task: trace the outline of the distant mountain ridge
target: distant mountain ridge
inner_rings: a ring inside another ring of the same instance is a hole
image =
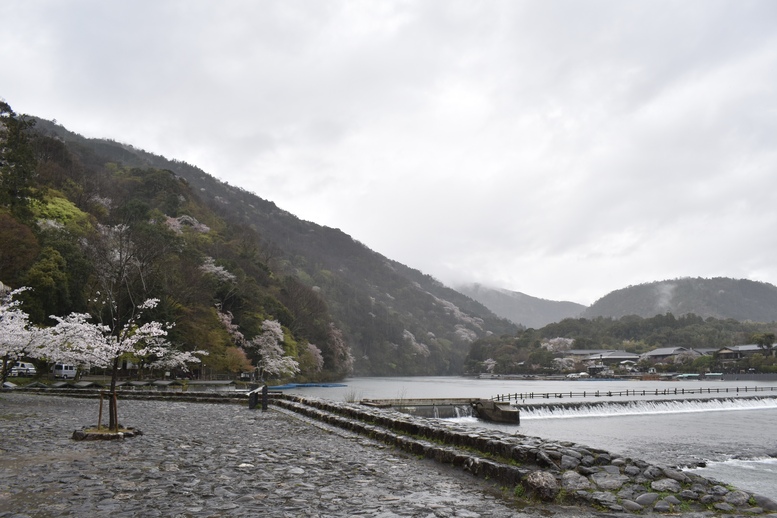
[[[646,318],[661,314],[671,313],[676,316],[692,313],[703,318],[732,319],[740,321],[767,322],[777,321],[777,286],[767,283],[748,280],[718,277],[720,278],[683,278],[646,283],[613,291],[595,302],[582,313],[583,318],[609,317],[618,318],[629,315],[635,315]]]
[[[625,316],[635,315],[644,318],[670,313],[677,317],[687,314],[694,314],[703,318],[730,319],[766,323],[777,321],[777,286],[764,282],[720,277],[716,278],[685,278],[657,281],[615,290],[602,297],[589,307],[573,302],[547,300],[517,292],[474,284],[456,286],[456,290],[484,305],[495,314],[516,324],[531,328],[537,328],[569,318],[582,318],[591,319],[599,317],[618,319]]]
[[[476,283],[455,287],[456,290],[483,304],[498,316],[507,319],[516,324],[531,328],[539,328],[551,323],[560,321],[566,318],[574,318],[580,316],[586,308],[584,305],[567,301],[554,301],[535,297],[519,292],[511,291],[504,289],[490,288]]]

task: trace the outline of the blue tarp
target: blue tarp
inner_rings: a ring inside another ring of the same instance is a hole
[[[285,390],[298,388],[317,387],[344,387],[348,386],[344,384],[332,383],[304,383],[300,384],[289,384],[274,386],[268,386],[268,390]]]

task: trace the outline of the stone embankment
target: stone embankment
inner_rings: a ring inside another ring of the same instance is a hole
[[[453,423],[404,415],[398,412],[377,410],[354,404],[291,397],[275,400],[274,404],[324,422],[363,434],[416,455],[461,468],[477,476],[493,480],[513,489],[513,493],[545,502],[591,506],[596,509],[627,513],[675,513],[712,512],[716,514],[763,514],[777,511],[777,503],[769,499],[693,474],[611,454],[605,451],[566,442],[550,442],[539,438],[488,430],[457,426]]]

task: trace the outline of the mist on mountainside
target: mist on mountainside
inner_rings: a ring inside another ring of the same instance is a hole
[[[694,314],[703,318],[732,319],[740,321],[771,322],[777,320],[777,287],[769,283],[740,279],[719,277],[715,278],[683,278],[659,281],[632,286],[613,291],[595,302],[582,313],[584,318],[607,317],[617,318],[629,315],[635,315],[647,318],[661,314],[671,313],[676,316],[687,314]]]

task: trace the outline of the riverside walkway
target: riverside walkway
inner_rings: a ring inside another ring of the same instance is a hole
[[[160,401],[119,400],[119,422],[139,428],[145,435],[121,441],[76,442],[70,438],[74,430],[96,422],[97,406],[96,400],[6,392],[0,393],[0,517],[88,516],[93,517],[211,517],[228,516],[319,517],[361,516],[366,517],[564,517],[591,516],[590,511],[542,506],[521,508],[498,495],[498,488],[457,469],[419,458],[358,435],[271,407],[269,412],[251,411],[242,405]]]

